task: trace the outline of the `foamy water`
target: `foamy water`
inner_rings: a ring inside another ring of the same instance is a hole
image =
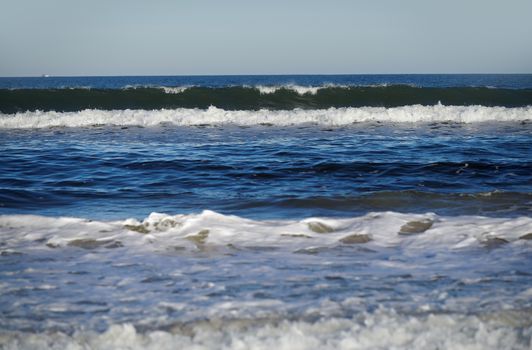
[[[527,349],[531,346],[525,339],[531,335],[528,316],[518,312],[509,312],[499,315],[468,316],[434,315],[415,317],[401,316],[394,313],[379,312],[371,315],[360,315],[356,320],[342,319],[332,319],[311,323],[300,321],[275,321],[270,324],[254,325],[252,321],[226,322],[230,331],[220,326],[222,322],[202,324],[193,330],[193,335],[178,332],[158,331],[140,333],[130,324],[112,326],[109,330],[101,334],[90,332],[77,332],[70,336],[60,333],[12,337],[5,345],[6,349],[30,348],[35,349],[169,349],[181,348],[206,349],[240,349],[244,348],[263,349],[367,349],[494,349],[508,348],[515,349]],[[524,327],[524,332],[520,334],[514,331],[515,325]]]
[[[239,246],[268,247],[295,253],[313,252],[350,244],[363,243],[368,247],[377,249],[400,246],[404,251],[415,250],[428,251],[488,246],[515,242],[521,244],[528,239],[526,235],[532,232],[532,218],[522,217],[510,219],[473,216],[453,217],[440,217],[432,213],[422,214],[403,214],[391,212],[371,213],[361,217],[340,219],[336,218],[307,218],[302,220],[260,221],[225,215],[206,210],[199,214],[173,215],[154,213],[142,221],[131,219],[120,221],[103,222],[76,218],[54,218],[26,215],[5,215],[0,217],[0,224],[5,249],[16,252],[31,244],[36,241],[55,248],[69,246],[75,242],[87,240],[88,244],[104,245],[120,241],[121,246],[144,250],[164,251],[167,247],[180,246],[185,250],[196,251],[198,247],[235,248]]]
[[[249,126],[265,124],[280,126],[288,126],[310,124],[329,126],[346,126],[354,123],[367,122],[427,123],[440,122],[470,123],[487,122],[518,122],[532,120],[532,108],[515,108],[472,106],[409,106],[394,108],[379,108],[375,107],[357,108],[333,108],[325,110],[302,110],[278,111],[261,110],[257,111],[228,111],[214,107],[204,110],[198,109],[150,110],[118,110],[114,111],[92,110],[85,110],[77,112],[28,112],[12,114],[0,114],[0,128],[8,129],[19,128],[80,127],[88,127],[96,125],[135,126],[155,126],[163,124],[169,124],[177,126],[212,125],[238,125]]]
[[[0,341],[4,348],[172,348],[176,347],[229,349],[248,348],[397,348],[401,349],[454,348],[496,349],[506,345],[516,349],[529,348],[532,331],[530,316],[532,290],[523,260],[530,262],[532,218],[443,217],[430,213],[413,215],[390,212],[373,213],[353,218],[308,218],[301,220],[258,221],[204,211],[198,214],[180,215],[152,214],[142,221],[131,219],[107,222],[82,219],[13,215],[0,217],[3,265],[1,271],[5,308],[1,326],[4,331]],[[23,332],[25,328],[43,331],[30,334]],[[105,329],[103,333],[93,331],[93,327]],[[48,315],[43,324],[40,315]]]

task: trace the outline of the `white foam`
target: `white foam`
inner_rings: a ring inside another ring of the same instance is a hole
[[[309,86],[292,84],[278,85],[266,85],[244,86],[245,87],[250,87],[255,88],[259,90],[261,94],[272,94],[282,89],[286,90],[290,90],[295,92],[300,95],[310,94],[315,96],[319,90],[333,88],[345,89],[361,87],[371,88],[374,87],[386,87],[390,85],[386,83],[378,84],[350,85],[336,84],[331,83],[327,83],[319,86]],[[401,84],[401,86],[417,87],[413,84]]]
[[[353,319],[333,318],[312,322],[282,320],[262,321],[257,325],[251,320],[240,320],[236,322],[203,322],[180,329],[176,327],[170,331],[155,330],[141,333],[131,324],[115,324],[103,333],[88,331],[78,331],[71,335],[58,332],[35,334],[19,332],[6,332],[0,339],[6,349],[197,349],[277,349],[281,350],[316,349],[463,349],[477,350],[502,349],[529,349],[532,328],[524,315],[514,312],[498,315],[470,316],[449,314],[413,316],[401,315],[391,311],[379,311],[372,314],[364,313]]]
[[[261,94],[272,94],[282,89],[291,90],[295,92],[300,95],[309,94],[315,95],[320,89],[332,87],[343,87],[341,86],[330,85],[316,86],[305,86],[289,84],[290,85],[278,85],[274,86],[268,85],[258,85],[253,87],[259,90]]]
[[[204,247],[275,247],[290,253],[342,246],[342,239],[354,235],[364,235],[370,240],[363,245],[376,249],[399,246],[405,251],[451,250],[483,246],[490,243],[527,244],[521,237],[532,232],[532,218],[525,217],[509,218],[494,218],[475,216],[442,217],[432,213],[422,214],[405,214],[393,212],[370,213],[364,216],[349,218],[309,218],[301,220],[280,220],[258,221],[206,210],[198,214],[172,215],[153,213],[141,222],[135,219],[108,222],[92,221],[76,218],[60,218],[20,215],[0,215],[0,240],[7,244],[2,248],[20,251],[25,249],[46,248],[45,244],[57,247],[65,247],[79,240],[92,240],[106,243],[120,241],[125,247],[163,251],[169,247],[179,247],[193,251],[200,245]],[[403,226],[410,222],[428,222],[432,224],[425,231],[410,235],[399,234]]]
[[[179,126],[209,125],[235,125],[250,126],[264,124],[283,126],[310,124],[329,126],[344,126],[360,122],[386,122],[409,123],[452,122],[465,123],[490,122],[511,122],[532,120],[532,107],[514,108],[474,106],[447,106],[439,105],[429,106],[414,105],[392,108],[369,107],[353,108],[333,108],[322,110],[303,110],[299,109],[278,111],[264,110],[253,111],[247,110],[233,111],[212,107],[205,109],[137,110],[85,110],[77,112],[44,112],[40,111],[11,114],[0,114],[0,129],[66,127],[89,127],[95,125],[130,126],[142,126],[147,127],[168,124]]]
[[[532,329],[527,301],[532,293],[526,284],[515,290],[511,287],[496,289],[501,284],[481,285],[470,294],[450,296],[457,282],[477,284],[485,276],[476,272],[485,268],[496,271],[499,263],[515,269],[530,251],[531,240],[519,239],[532,231],[532,217],[493,218],[478,216],[439,216],[433,213],[415,214],[380,212],[349,218],[316,217],[297,220],[253,220],[206,210],[200,213],[171,215],[154,212],[142,220],[92,221],[80,218],[9,215],[0,215],[0,256],[19,262],[3,272],[0,286],[15,310],[28,306],[44,315],[82,312],[91,317],[90,323],[65,315],[63,319],[44,320],[44,333],[25,332],[39,322],[29,316],[13,317],[0,332],[0,349],[372,349],[530,349]],[[284,287],[281,295],[274,292],[266,298],[251,297],[245,287],[235,297],[228,297],[228,286],[258,284],[267,289],[273,282],[305,280],[301,288],[309,291],[293,301]],[[327,292],[324,278],[331,271],[354,281],[363,276],[383,287],[382,291]],[[109,314],[101,314],[108,306],[78,304],[79,293],[65,294],[67,280],[76,282],[88,295],[96,288],[105,288],[105,301],[115,309]],[[394,276],[403,269],[415,276],[412,286],[443,271],[448,279],[428,293],[426,287],[394,289]],[[191,286],[191,290],[173,294],[173,287],[143,282],[145,277],[157,278],[160,274]],[[403,227],[413,223],[432,223],[410,235],[399,234]],[[95,332],[91,326],[101,322],[111,325],[104,333]],[[341,239],[355,235],[367,237],[370,241],[346,242]],[[32,259],[39,256],[56,258],[54,263]],[[505,285],[515,276],[510,274],[498,280]],[[34,299],[17,296],[18,292],[33,293]],[[51,300],[54,291],[61,291],[63,297]],[[102,285],[91,285],[100,273]],[[69,275],[78,267],[87,273]],[[286,263],[275,267],[270,258]],[[319,256],[320,248],[329,254]],[[322,293],[318,301],[313,294]],[[287,264],[295,269],[286,271]],[[387,303],[397,297],[398,302]]]
[[[162,87],[163,91],[168,94],[178,94],[183,92],[190,88],[192,86],[180,86],[176,87]]]

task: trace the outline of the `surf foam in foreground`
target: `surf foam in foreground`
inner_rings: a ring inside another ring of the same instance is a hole
[[[532,236],[532,218],[493,218],[474,216],[445,217],[432,214],[403,214],[392,212],[374,212],[360,217],[342,218],[315,217],[298,220],[258,221],[206,211],[196,214],[176,215],[153,213],[144,220],[94,221],[78,218],[61,218],[21,215],[0,215],[2,299],[6,304],[0,324],[0,347],[7,349],[104,349],[117,348],[140,349],[240,349],[245,348],[274,349],[529,349],[532,337],[530,276],[522,262],[528,261]]]
[[[135,329],[131,324],[115,325],[102,334],[79,331],[70,336],[60,332],[41,334],[11,334],[0,340],[0,344],[4,341],[4,349],[177,349],[277,349],[282,350],[305,349],[474,349],[482,350],[491,349],[530,349],[530,344],[525,340],[531,336],[530,322],[525,314],[517,312],[507,312],[499,315],[467,316],[447,314],[416,316],[405,316],[381,311],[375,314],[365,314],[353,319],[328,319],[313,323],[301,321],[262,320],[263,325],[257,325],[247,319],[236,322],[203,322],[179,332],[179,327],[171,331],[151,331],[143,333]],[[515,331],[515,327],[523,327],[523,332]]]
[[[403,214],[391,212],[370,213],[365,216],[345,219],[335,218],[309,218],[302,220],[258,221],[222,214],[207,210],[199,214],[177,215],[154,213],[142,221],[131,219],[123,221],[101,222],[75,218],[54,218],[26,215],[8,215],[0,216],[1,235],[4,242],[3,252],[16,251],[35,248],[35,242],[40,242],[39,246],[55,248],[73,246],[93,248],[119,243],[123,246],[140,249],[157,250],[173,249],[177,246],[194,251],[201,247],[271,247],[298,253],[313,253],[339,245],[362,244],[377,249],[399,245],[406,250],[432,250],[459,249],[468,247],[495,246],[509,243],[526,244],[532,237],[532,218],[522,217],[510,219],[473,216],[453,217],[441,217],[432,213],[422,214]]]

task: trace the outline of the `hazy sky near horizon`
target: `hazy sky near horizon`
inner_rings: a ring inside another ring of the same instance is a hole
[[[328,0],[274,0],[264,1],[242,0],[47,0],[0,0],[0,76],[57,75],[168,75],[215,74],[306,74],[431,73],[532,73],[532,0],[440,0]]]

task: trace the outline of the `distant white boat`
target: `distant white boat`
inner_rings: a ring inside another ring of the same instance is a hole
[[[50,77],[50,75],[48,74],[42,74],[42,77],[45,78]]]

